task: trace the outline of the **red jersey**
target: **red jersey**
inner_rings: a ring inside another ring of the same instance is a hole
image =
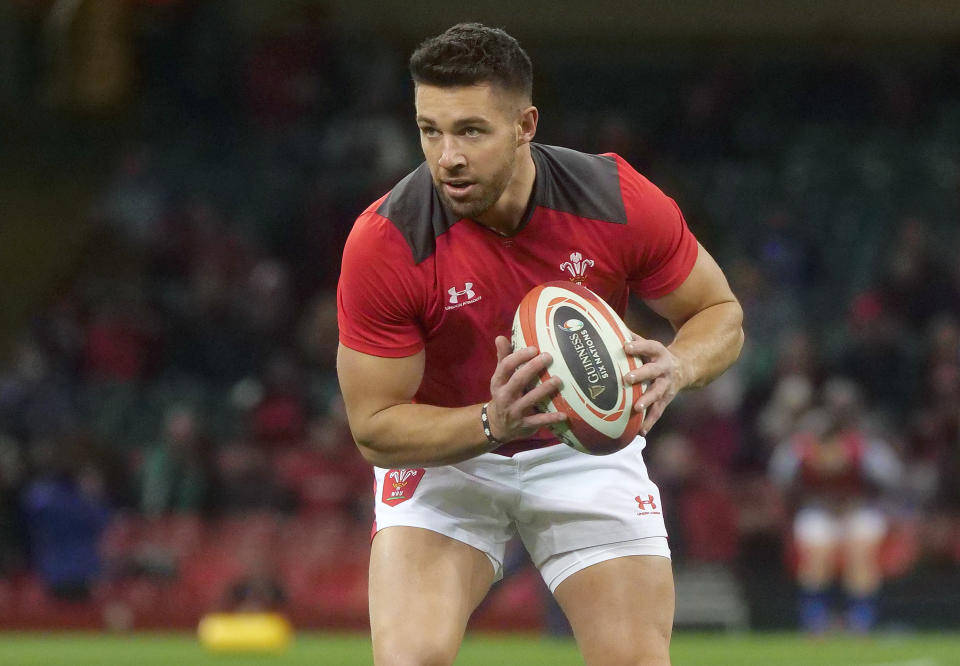
[[[802,492],[821,499],[843,499],[860,496],[869,488],[865,467],[867,453],[867,444],[861,433],[855,430],[848,430],[822,440],[806,432],[799,433],[793,437],[794,452],[798,460],[798,480]]]
[[[590,155],[564,148],[530,144],[537,175],[528,207],[518,230],[508,238],[470,219],[454,219],[442,204],[425,162],[359,216],[345,244],[338,290],[338,318],[341,344],[363,353],[385,357],[403,357],[425,350],[425,374],[415,397],[416,402],[454,408],[484,402],[490,398],[489,381],[497,363],[494,336],[510,334],[514,313],[522,297],[535,285],[564,278],[580,283],[604,298],[622,317],[631,291],[643,298],[660,298],[677,288],[689,276],[699,248],[677,205],[616,154]],[[509,444],[495,452],[509,453],[554,443],[557,439],[545,428],[533,439]]]

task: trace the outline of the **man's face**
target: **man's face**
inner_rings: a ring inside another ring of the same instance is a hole
[[[483,84],[459,87],[439,87],[418,83],[415,101],[422,148],[437,190],[447,208],[459,218],[478,218],[499,200],[513,176],[517,157],[520,101],[495,85]]]

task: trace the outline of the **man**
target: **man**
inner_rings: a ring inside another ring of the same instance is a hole
[[[564,414],[539,414],[533,407],[559,389],[554,381],[523,391],[552,359],[533,348],[512,350],[506,335],[521,297],[536,284],[567,277],[595,291],[622,314],[631,288],[678,330],[670,347],[638,337],[624,346],[646,362],[626,379],[650,384],[635,408],[647,410],[641,434],[646,435],[679,390],[708,382],[735,361],[742,343],[742,312],[719,267],[691,235],[676,205],[616,155],[595,156],[533,143],[539,112],[532,104],[532,67],[520,45],[503,30],[463,23],[423,43],[411,57],[417,124],[426,161],[359,217],[345,246],[338,296],[340,339],[338,372],[353,435],[364,457],[375,466],[376,519],[370,565],[370,616],[376,664],[449,664],[457,653],[469,616],[501,573],[505,542],[518,533],[571,623],[579,646],[588,664],[667,664],[673,612],[673,584],[659,495],[642,462],[643,437],[615,455],[592,457],[557,442],[544,427],[565,419]],[[489,435],[481,424],[481,413],[489,417]]]
[[[812,409],[801,418],[795,431],[775,448],[770,460],[770,473],[774,481],[791,495],[797,507],[793,522],[793,540],[797,554],[797,581],[800,589],[799,612],[802,628],[809,633],[824,634],[832,624],[830,598],[833,585],[840,582],[847,602],[846,628],[853,633],[867,633],[876,625],[879,596],[883,580],[880,551],[889,526],[880,502],[884,492],[894,490],[902,476],[902,465],[890,445],[869,432],[862,421],[862,401],[859,387],[848,379],[836,377],[827,381],[822,390],[822,407]]]

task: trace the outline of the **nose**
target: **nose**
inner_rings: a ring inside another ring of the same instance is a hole
[[[440,167],[446,170],[453,171],[466,166],[466,159],[454,137],[445,137],[440,157],[438,163]]]

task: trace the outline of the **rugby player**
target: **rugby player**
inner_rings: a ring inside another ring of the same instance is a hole
[[[742,311],[718,265],[690,232],[677,205],[616,154],[595,155],[534,143],[540,113],[532,102],[532,66],[526,53],[508,33],[478,24],[460,24],[422,43],[409,60],[415,91],[415,115],[425,161],[359,216],[345,246],[338,292],[340,339],[338,373],[354,439],[375,472],[376,517],[369,572],[370,619],[375,664],[450,664],[455,658],[469,617],[502,572],[505,543],[518,534],[570,622],[587,664],[668,664],[674,602],[673,579],[659,493],[647,475],[643,459],[644,438],[680,389],[706,384],[735,361],[742,345]],[[626,379],[650,385],[634,409],[647,409],[640,438],[609,457],[584,455],[560,443],[545,426],[565,418],[564,414],[539,414],[533,406],[559,389],[553,379],[526,393],[524,389],[552,360],[532,348],[512,350],[507,337],[518,302],[536,284],[566,278],[592,289],[623,315],[631,291],[672,324],[677,334],[668,346],[638,336],[624,347],[645,362]]]

